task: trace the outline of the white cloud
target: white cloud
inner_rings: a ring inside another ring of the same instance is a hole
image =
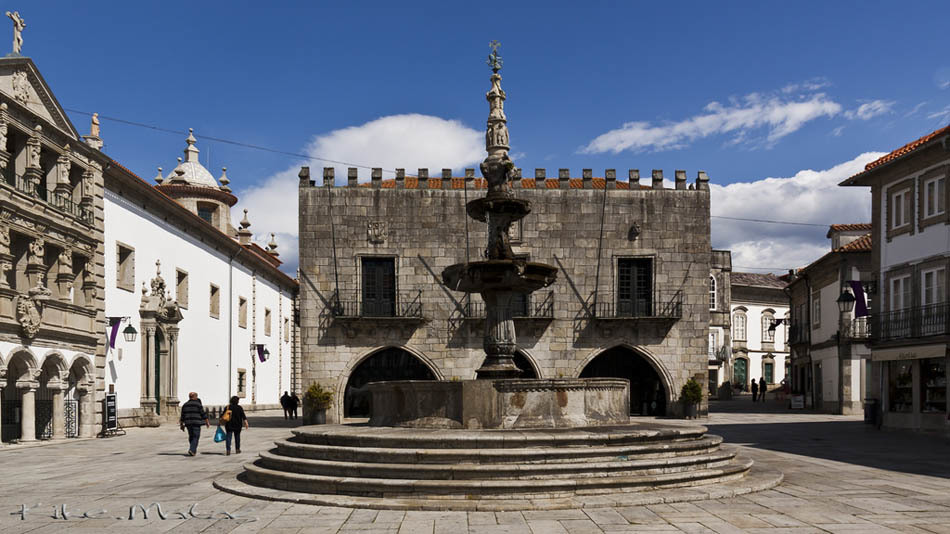
[[[762,267],[780,274],[788,269],[806,265],[830,250],[830,244],[825,237],[828,224],[870,222],[870,195],[867,188],[837,186],[841,181],[863,170],[865,164],[885,154],[869,152],[825,170],[803,170],[788,178],[765,178],[751,182],[734,183],[726,185],[710,184],[711,215],[751,219],[785,221],[816,224],[821,226],[774,224],[712,218],[712,238],[714,248],[733,250],[733,264],[740,270],[749,270],[753,267]]]
[[[831,132],[834,137],[840,137],[842,134],[845,128],[846,127],[842,125],[835,128]]]
[[[947,120],[950,116],[950,105],[943,107],[942,110],[928,114],[926,118],[931,119],[939,118],[942,120]]]
[[[928,104],[928,101],[924,101],[919,103],[918,103],[911,111],[904,115],[904,118],[906,118],[916,114],[917,113],[927,104]]]
[[[346,167],[360,165],[358,173],[361,180],[368,179],[371,166],[384,168],[384,179],[394,168],[405,168],[408,175],[415,175],[418,168],[430,168],[430,176],[438,176],[443,167],[458,170],[467,165],[473,165],[484,157],[483,134],[457,121],[419,114],[406,114],[382,117],[358,126],[349,127],[318,135],[308,144],[305,153],[312,157],[346,163],[335,167],[336,183],[346,183]],[[256,185],[239,192],[240,202],[233,208],[232,217],[236,222],[243,217],[243,209],[247,207],[256,242],[263,245],[270,239],[269,232],[275,232],[285,273],[294,274],[298,259],[298,173],[301,165],[310,165],[312,178],[319,183],[322,176],[322,167],[336,165],[317,161],[293,164],[289,169],[272,175]]]
[[[859,107],[853,110],[849,110],[844,113],[845,117],[849,119],[853,119],[868,120],[874,117],[885,114],[890,113],[895,102],[882,100],[879,99],[862,103]]]
[[[715,135],[734,134],[733,142],[746,142],[756,129],[767,128],[766,145],[771,145],[783,137],[796,131],[810,121],[823,117],[832,117],[842,112],[842,106],[824,94],[768,96],[758,93],[753,93],[724,105],[719,102],[712,102],[705,106],[702,113],[680,121],[654,125],[646,121],[627,122],[622,127],[602,134],[580,149],[581,153],[618,153],[622,151],[660,151],[684,147],[695,140]]]

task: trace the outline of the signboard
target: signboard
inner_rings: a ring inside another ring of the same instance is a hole
[[[105,396],[105,430],[114,430],[118,428],[117,415],[117,397],[115,393],[107,393]]]
[[[906,360],[932,358],[941,358],[947,355],[947,344],[938,344],[936,345],[929,345],[902,347],[887,349],[872,350],[872,361],[883,361]]]
[[[790,409],[804,409],[805,399],[804,395],[792,395],[790,398]]]

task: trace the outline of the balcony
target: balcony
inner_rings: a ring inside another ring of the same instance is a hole
[[[536,294],[525,295],[524,300],[513,299],[512,306],[512,318],[516,320],[539,320],[544,321],[553,319],[554,291],[544,294]],[[462,304],[463,319],[484,319],[486,315],[484,302],[475,299],[469,295]]]
[[[35,199],[45,202],[55,210],[73,217],[77,219],[86,225],[91,226],[94,224],[94,219],[93,212],[72,201],[68,196],[46,190],[45,186],[34,185],[29,182],[22,176],[14,174],[9,174],[5,180],[0,180],[0,183],[11,187],[18,192]]]
[[[941,303],[880,313],[872,320],[876,327],[874,339],[880,342],[911,338],[917,338],[950,334],[950,303]]]
[[[593,319],[600,320],[651,320],[674,321],[682,318],[682,291],[678,291],[670,293],[654,292],[649,299],[644,298],[627,300],[618,299],[615,293],[602,292],[591,296],[587,303],[588,307],[593,313]]]
[[[367,299],[357,291],[342,291],[331,295],[327,302],[328,313],[333,319],[352,320],[370,319],[377,320],[395,319],[420,322],[424,321],[421,290],[395,292],[382,299]]]
[[[858,317],[851,321],[845,333],[848,338],[854,340],[868,340],[871,336],[871,322],[868,321],[868,317]]]
[[[792,345],[801,344],[806,344],[810,343],[810,328],[805,324],[798,322],[792,322],[789,328],[788,335],[788,344]]]

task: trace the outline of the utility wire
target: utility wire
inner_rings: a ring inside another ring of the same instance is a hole
[[[217,137],[195,134],[198,138],[231,145],[246,148],[308,160],[330,163],[371,170],[374,167],[310,155],[276,149],[248,143]],[[155,131],[180,135],[185,135],[187,132],[109,116],[99,115],[100,119],[148,129]],[[711,218],[748,222],[820,227],[824,228],[830,226],[827,224],[807,223],[758,219],[743,218],[713,215]],[[63,108],[67,111],[92,117],[93,113],[70,108]],[[387,172],[395,174],[395,169],[383,169]],[[417,176],[407,173],[406,176],[415,177]]]

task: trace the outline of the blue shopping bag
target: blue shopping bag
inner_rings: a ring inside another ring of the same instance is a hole
[[[214,442],[219,443],[226,440],[226,433],[223,428],[219,425],[216,431],[214,437]]]

